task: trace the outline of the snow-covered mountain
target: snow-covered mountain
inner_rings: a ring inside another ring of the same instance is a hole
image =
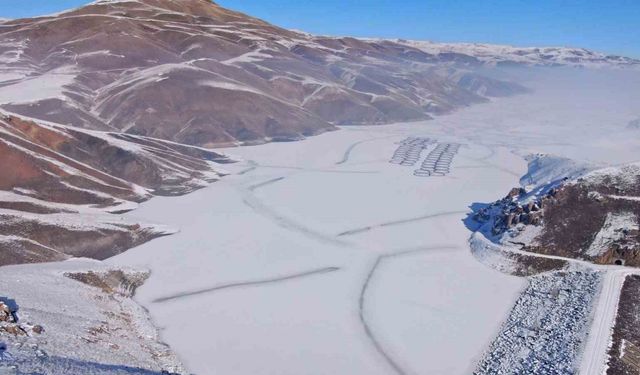
[[[41,119],[90,129],[118,131],[204,146],[275,140],[292,140],[334,129],[332,124],[379,123],[428,119],[433,114],[444,113],[459,107],[486,101],[487,97],[510,95],[524,91],[520,86],[481,76],[467,69],[459,69],[432,54],[392,41],[369,41],[352,38],[321,37],[283,29],[243,14],[231,11],[205,0],[130,0],[126,1],[98,1],[81,8],[52,16],[9,21],[0,26],[0,102],[6,110]]]
[[[83,7],[51,16],[6,21],[0,25],[0,106],[9,111],[37,118],[90,129],[118,131],[203,146],[298,139],[333,129],[334,124],[368,124],[421,120],[494,97],[520,93],[525,90],[516,84],[483,77],[475,69],[487,65],[523,65],[607,67],[638,66],[637,60],[599,54],[585,50],[560,48],[521,48],[472,44],[441,44],[411,41],[319,36],[283,29],[247,15],[225,9],[207,0],[100,0]]]
[[[436,55],[444,60],[449,59],[455,61],[467,61],[473,63],[491,66],[539,66],[543,67],[554,66],[589,68],[640,68],[640,60],[616,55],[608,55],[582,48],[556,47],[517,47],[506,45],[499,45],[476,43],[438,43],[426,41],[396,40],[397,43],[413,47],[430,54]]]

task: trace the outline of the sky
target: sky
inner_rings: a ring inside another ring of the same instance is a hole
[[[476,42],[506,44],[521,46],[558,46],[583,47],[602,52],[640,58],[640,0],[216,0],[220,5],[244,12],[283,27],[306,31],[315,34],[397,38],[451,42]],[[90,1],[84,0],[0,0],[0,17],[13,18],[47,14],[82,5]]]

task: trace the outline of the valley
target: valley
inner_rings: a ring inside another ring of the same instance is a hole
[[[283,28],[205,0],[97,0],[78,8],[47,16],[0,21],[0,374],[247,375],[353,375],[624,374],[640,370],[640,331],[637,318],[640,274],[640,139],[639,135],[640,60],[573,47],[533,47],[315,35]]]
[[[181,230],[179,234],[159,239],[108,260],[112,265],[135,265],[153,270],[136,297],[150,312],[166,339],[195,373],[206,373],[211,367],[226,372],[261,374],[301,373],[369,373],[392,374],[471,374],[502,325],[502,321],[528,283],[527,278],[513,276],[508,267],[501,273],[469,249],[470,230],[463,220],[474,202],[492,201],[498,191],[507,191],[527,173],[526,160],[513,152],[557,151],[557,140],[492,138],[482,128],[495,126],[494,113],[519,106],[523,112],[513,114],[512,122],[529,112],[530,127],[545,122],[546,112],[532,112],[520,97],[471,108],[426,123],[346,128],[299,142],[224,149],[218,151],[240,162],[226,166],[231,174],[209,187],[180,198],[156,198],[125,216],[135,220],[161,220]],[[595,164],[631,162],[640,156],[630,146],[623,154],[607,152],[606,146],[590,141],[592,134],[606,131],[596,125],[574,132],[574,124],[568,121],[565,126],[554,126],[553,131],[561,134],[568,155],[575,147],[591,151],[578,160]],[[440,143],[459,143],[461,147],[451,164],[451,173],[445,176],[415,177],[413,171]],[[409,139],[429,138],[432,142],[416,164],[403,166],[389,162],[397,148]],[[551,107],[553,102],[530,95],[525,102]],[[567,365],[580,367],[580,351],[569,355]],[[592,307],[584,305],[585,325],[591,324]],[[571,168],[561,171],[541,168],[540,173],[570,174]],[[590,291],[596,299],[600,289],[595,278]],[[587,341],[582,330],[572,345]],[[581,117],[580,113],[567,113],[567,119]],[[510,265],[507,257],[499,257],[500,264]],[[176,320],[174,316],[189,316],[188,321]],[[564,269],[562,261],[550,269]],[[604,346],[593,349],[604,356]],[[474,122],[474,129],[460,125]],[[509,126],[495,131],[510,132]],[[249,351],[253,360],[244,360]],[[594,160],[592,155],[608,155]]]

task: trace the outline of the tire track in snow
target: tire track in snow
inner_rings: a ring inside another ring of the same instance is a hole
[[[349,146],[345,152],[344,151],[343,158],[334,164],[339,165],[346,163],[349,160],[351,152],[359,145],[368,141],[369,140],[365,140],[357,142],[356,142]]]
[[[253,192],[254,191],[262,187],[267,186],[269,185],[285,179],[284,175],[283,177],[279,177],[275,178],[259,183],[252,185],[248,187],[248,190]]]
[[[222,290],[245,287],[265,285],[288,281],[301,278],[334,272],[340,270],[340,267],[326,267],[318,269],[303,272],[284,276],[265,279],[252,281],[245,281],[221,285],[203,289],[192,291],[179,293],[164,297],[158,298],[152,301],[154,303],[161,303],[202,294],[210,293]]]
[[[514,176],[520,178],[522,175],[522,173],[518,173],[506,168],[487,161],[482,158],[472,158],[461,155],[460,154],[459,158],[464,159],[471,161],[479,162],[489,168],[501,171],[512,176]]]
[[[275,169],[279,169],[294,170],[306,172],[326,173],[347,174],[376,174],[380,171],[354,170],[338,170],[330,169],[310,168],[291,166],[282,165],[278,165],[260,164],[252,160],[248,162],[248,168],[247,168],[236,173],[236,175],[243,175],[251,172],[259,168]]]
[[[307,172],[327,173],[348,174],[378,174],[379,171],[344,170],[325,169],[315,168],[308,168],[292,166],[276,165],[258,165],[263,168],[284,169],[297,170]]]
[[[340,165],[345,163],[348,162],[348,161],[353,150],[358,146],[365,143],[377,140],[392,138],[397,137],[395,134],[391,136],[377,137],[358,141],[350,145],[345,151],[341,160],[335,163],[336,165]]]
[[[378,137],[362,140],[354,143],[349,146],[345,151],[341,160],[335,163],[337,165],[345,164],[349,161],[352,151],[358,146],[364,143],[370,142],[372,141],[386,139],[399,137],[396,135],[392,135],[390,136]]]
[[[286,177],[279,177],[249,186],[243,196],[243,203],[253,210],[256,213],[261,215],[274,222],[281,227],[288,230],[296,232],[321,243],[337,246],[345,247],[352,246],[350,243],[336,239],[333,236],[324,234],[306,226],[300,222],[286,217],[264,204],[259,198],[254,195],[255,190],[283,180]]]
[[[259,165],[255,161],[251,160],[249,160],[248,163],[249,167],[237,173],[237,175],[243,175],[253,171],[257,169]]]
[[[423,252],[439,250],[449,250],[460,249],[456,246],[452,246],[446,245],[444,246],[426,247],[422,247],[395,252],[378,256],[375,260],[366,277],[361,289],[359,297],[359,318],[367,337],[374,347],[376,351],[380,354],[392,369],[399,375],[407,375],[408,373],[386,350],[379,339],[378,340],[373,329],[366,319],[366,296],[376,272],[382,263],[388,259],[393,258],[415,255]]]
[[[338,234],[335,236],[338,237],[349,236],[358,234],[379,228],[401,225],[405,224],[429,219],[438,217],[442,217],[446,216],[455,215],[467,214],[469,211],[447,211],[449,212],[444,212],[424,215],[416,217],[406,219],[402,219],[383,223],[364,227],[357,228],[345,231]]]

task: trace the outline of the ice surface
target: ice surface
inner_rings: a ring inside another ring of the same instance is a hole
[[[486,147],[475,145],[460,149],[449,176],[436,179],[421,179],[387,161],[399,142],[416,131],[398,128],[397,134],[385,134],[394,127],[337,131],[300,142],[224,150],[241,156],[245,162],[227,167],[232,174],[203,190],[181,198],[156,198],[128,216],[159,219],[181,229],[180,233],[138,248],[111,260],[115,263],[144,265],[154,271],[137,296],[164,330],[163,334],[196,374],[214,370],[221,373],[260,374],[393,373],[395,367],[409,373],[468,373],[497,331],[501,321],[494,317],[506,315],[525,281],[496,272],[476,261],[467,249],[468,232],[462,221],[470,201],[489,198],[517,182],[515,175],[524,173],[525,162],[501,148],[489,159],[516,172],[512,174],[499,169],[457,168],[487,155]],[[492,178],[481,188],[466,188],[489,172]],[[334,272],[314,273],[325,268],[336,268]],[[176,324],[174,316],[190,316]],[[462,332],[474,332],[461,341]],[[243,359],[250,352],[251,361]]]
[[[148,308],[166,339],[195,373],[272,374],[467,374],[474,371],[527,282],[485,266],[468,249],[469,232],[462,221],[473,203],[493,201],[518,184],[527,169],[526,155],[540,152],[550,155],[548,160],[574,159],[558,176],[577,171],[576,166],[616,164],[640,158],[640,140],[610,131],[618,123],[622,129],[629,116],[621,100],[603,100],[608,108],[618,108],[605,114],[590,105],[592,98],[569,89],[540,87],[538,93],[475,106],[428,122],[370,127],[349,127],[300,142],[271,144],[222,150],[244,161],[227,167],[231,175],[205,189],[180,198],[155,198],[127,216],[180,228],[181,233],[154,241],[109,260],[115,264],[140,265],[153,270],[151,276],[136,298]],[[449,175],[438,178],[413,177],[411,168],[387,163],[401,141],[409,137],[431,138],[443,143],[464,143],[451,163]],[[569,108],[558,99],[571,93],[577,104]],[[542,181],[554,177],[547,174],[534,177]]]

